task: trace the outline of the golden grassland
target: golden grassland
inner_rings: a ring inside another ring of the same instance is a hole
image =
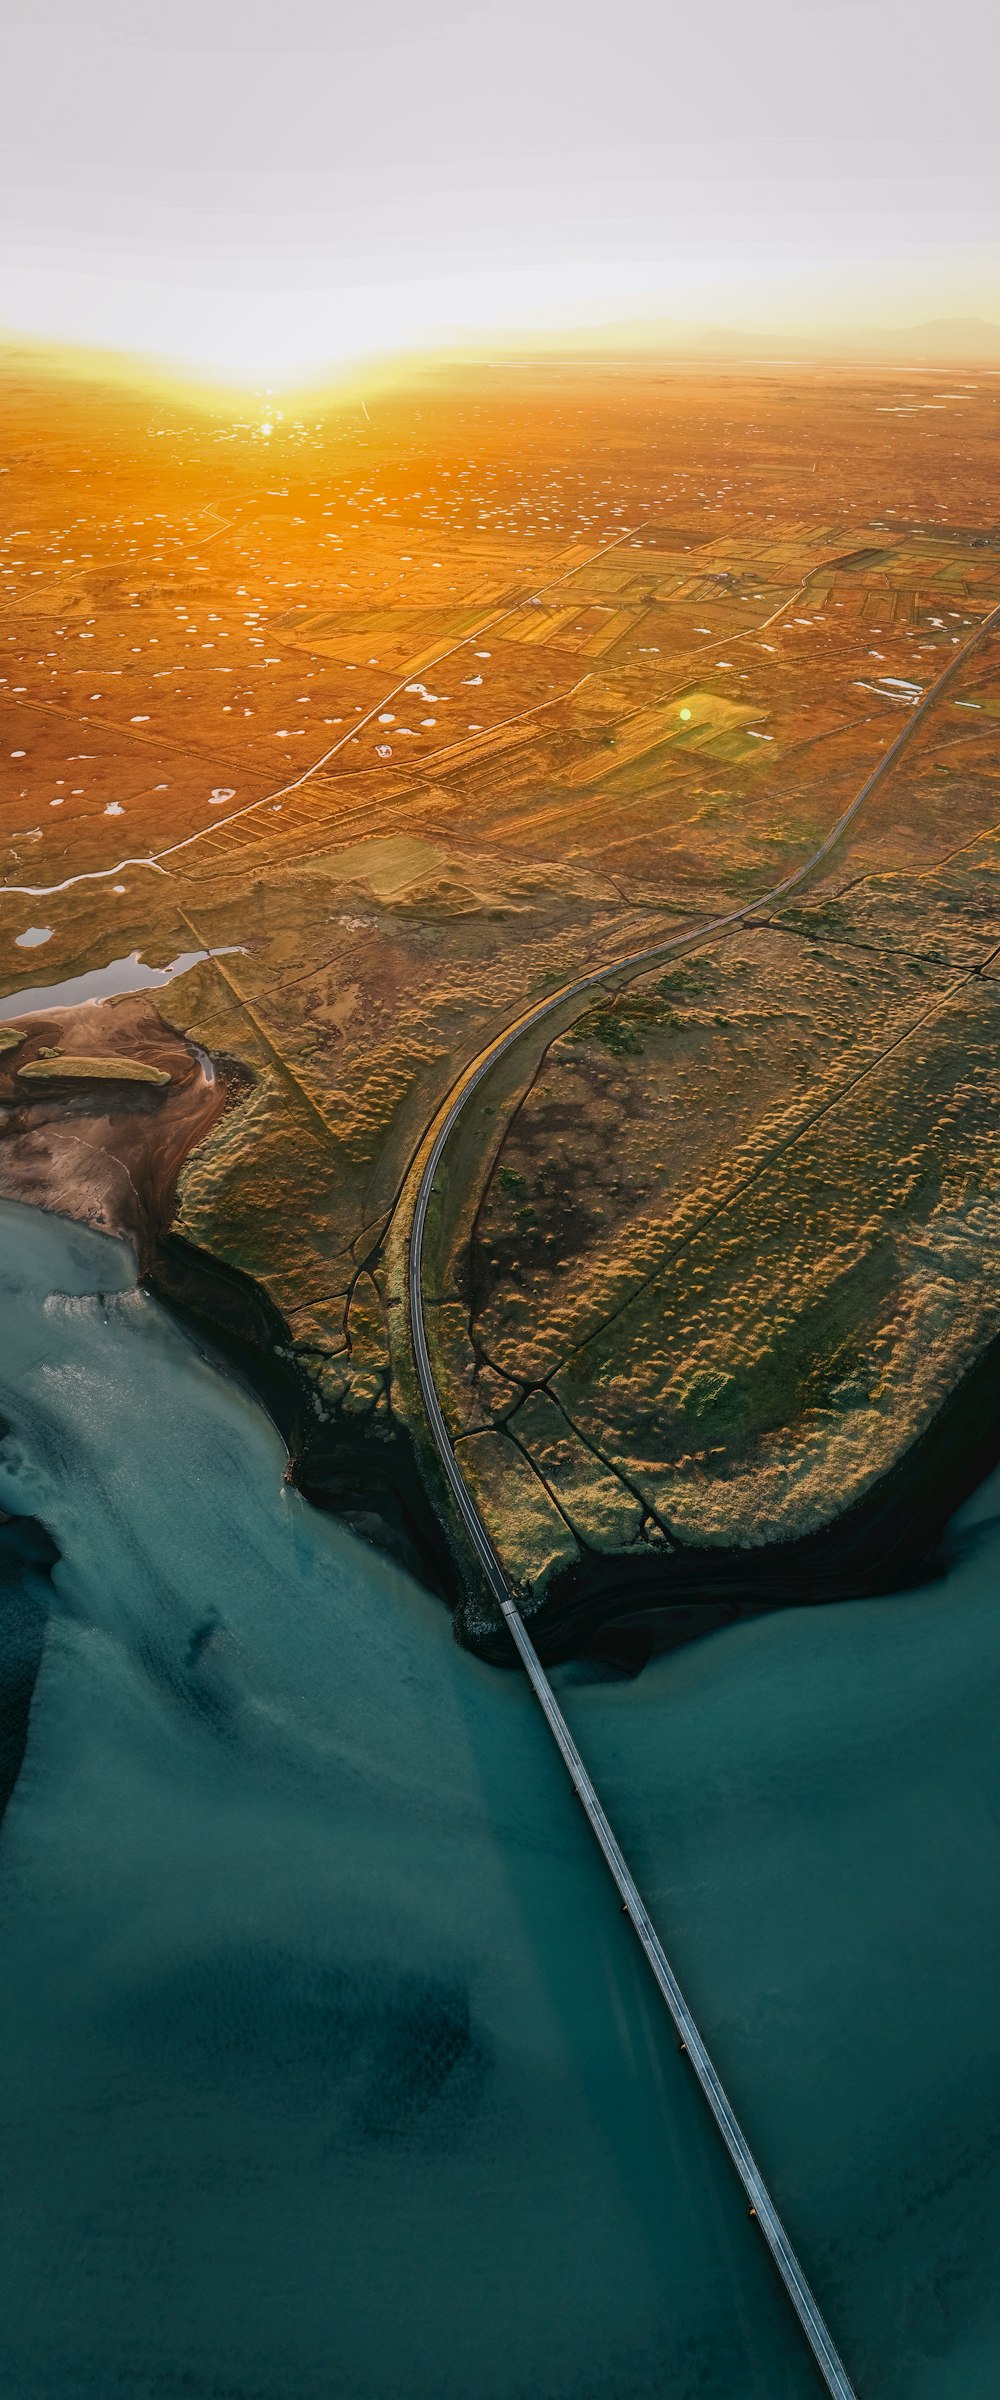
[[[301,401],[262,434],[259,419],[160,390],[38,378],[29,363],[6,369],[0,558],[0,954],[5,992],[55,985],[136,951],[152,966],[211,951],[159,998],[169,1022],[242,1071],[183,1169],[173,1224],[188,1242],[257,1280],[281,1312],[319,1419],[388,1424],[401,1405],[382,1241],[412,1158],[449,1085],[495,1031],[548,988],[766,892],[810,857],[931,684],[1000,598],[1000,534],[982,511],[997,428],[997,379],[963,375],[946,403],[921,379],[869,370],[699,373],[657,366],[458,370],[354,399]],[[995,640],[970,655],[813,889],[699,958],[600,999],[554,1041],[501,1108],[484,1095],[441,1265],[435,1333],[455,1429],[501,1549],[536,1596],[579,1555],[697,1542],[751,1547],[820,1523],[902,1453],[994,1331],[996,876],[1000,708]]]

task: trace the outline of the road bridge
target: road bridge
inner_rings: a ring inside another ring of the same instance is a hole
[[[436,1173],[448,1138],[473,1086],[467,1086],[454,1103],[438,1133],[420,1183],[412,1227],[409,1260],[409,1299],[415,1364],[432,1437],[453,1498],[479,1564],[508,1625],[519,1656],[625,1910],[641,1944],[690,2063],[747,2196],[826,2387],[833,2400],[856,2400],[856,2393],[703,2040],[529,1634],[501,1562],[458,1466],[434,1381],[423,1314],[421,1276],[424,1229]]]
[[[612,961],[563,986],[523,1012],[500,1032],[467,1067],[441,1116],[417,1182],[410,1237],[407,1277],[410,1335],[417,1377],[430,1432],[456,1510],[474,1555],[508,1625],[516,1649],[606,1865],[618,1891],[780,2275],[826,2388],[835,2400],[856,2400],[852,2385],[698,2029],[536,1651],[500,1559],[461,1472],[435,1384],[425,1324],[422,1279],[424,1233],[436,1178],[455,1126],[480,1084],[516,1043],[569,1002],[618,976],[630,977],[671,954],[701,947],[810,881],[844,837],[854,819],[911,740],[916,729],[969,656],[1000,623],[1000,607],[990,611],[911,710],[907,722],[876,763],[852,801],[807,863],[766,893],[693,931],[676,934],[646,949]]]

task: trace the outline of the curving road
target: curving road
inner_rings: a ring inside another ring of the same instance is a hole
[[[227,827],[299,791],[380,716],[390,702],[403,694],[414,673],[410,668],[361,716],[299,774],[222,817],[218,816],[189,835],[159,851],[121,859],[107,867],[72,874],[52,886],[38,887],[0,883],[0,901],[8,894],[49,898],[85,882],[107,882],[126,870],[147,867],[169,874],[163,862],[191,849],[196,843],[224,831]],[[633,538],[643,529],[628,526],[607,543],[559,572],[482,622],[415,672],[430,673],[493,630]],[[768,628],[790,608],[806,586],[803,581],[764,621],[750,625],[730,637],[732,643],[750,639]],[[589,678],[590,669],[577,685],[524,713],[532,716],[570,696]],[[719,645],[715,637],[685,654],[692,659]],[[482,728],[483,741],[518,718]],[[426,753],[427,764],[447,751]],[[38,703],[51,711],[55,703]]]
[[[0,884],[0,898],[11,892],[33,897],[50,897],[82,883],[107,881],[127,869],[151,867],[167,873],[161,862],[189,849],[198,842],[225,830],[228,826],[300,790],[379,717],[390,701],[402,695],[415,672],[428,674],[535,601],[634,537],[635,528],[624,528],[611,541],[531,591],[519,595],[515,603],[485,619],[474,630],[439,653],[421,669],[409,669],[301,773],[236,810],[219,817],[159,851],[123,859],[108,867],[72,874],[49,888]],[[484,735],[503,728],[484,727]]]
[[[424,1319],[421,1283],[423,1237],[435,1176],[452,1130],[468,1099],[502,1052],[554,1005],[546,1002],[491,1047],[454,1100],[436,1136],[419,1185],[410,1238],[408,1281],[412,1344],[416,1369],[430,1430],[454,1500],[476,1556],[507,1623],[520,1658],[603,1857],[645,1953],[655,1979],[775,2263],[826,2388],[835,2400],[856,2400],[855,2391],[702,2038],[532,1642],[500,1560],[459,1468],[433,1377]],[[584,989],[600,979],[594,975],[572,989]],[[672,945],[661,945],[648,955],[655,958]]]
[[[839,820],[806,865],[762,895],[702,926],[623,957],[568,983],[517,1018],[485,1047],[463,1074],[436,1131],[419,1180],[413,1211],[407,1274],[411,1342],[417,1376],[430,1432],[453,1500],[475,1556],[508,1625],[518,1653],[610,1873],[642,1945],[659,1988],[772,2255],[826,2388],[838,2400],[856,2400],[851,2382],[749,2148],[527,1631],[502,1563],[459,1467],[434,1379],[425,1325],[422,1278],[424,1232],[435,1180],[450,1139],[465,1108],[490,1071],[521,1038],[573,998],[599,986],[610,976],[640,971],[672,953],[702,946],[757,912],[776,903],[816,874],[960,667],[1000,621],[1000,606],[985,617],[924,695]]]

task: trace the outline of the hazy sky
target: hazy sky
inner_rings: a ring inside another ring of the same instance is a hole
[[[0,326],[157,354],[258,380],[395,348],[647,315],[765,327],[1000,314],[1000,10],[996,0],[601,0],[358,0],[162,0],[0,0],[5,95],[1,174]]]

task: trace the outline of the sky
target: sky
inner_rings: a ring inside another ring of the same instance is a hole
[[[572,330],[666,321],[803,335],[951,317],[1000,319],[1000,10],[993,0],[690,0],[356,0],[0,0],[5,103],[0,163],[0,327],[13,334],[143,354],[248,386],[282,383],[401,351],[534,343]]]

